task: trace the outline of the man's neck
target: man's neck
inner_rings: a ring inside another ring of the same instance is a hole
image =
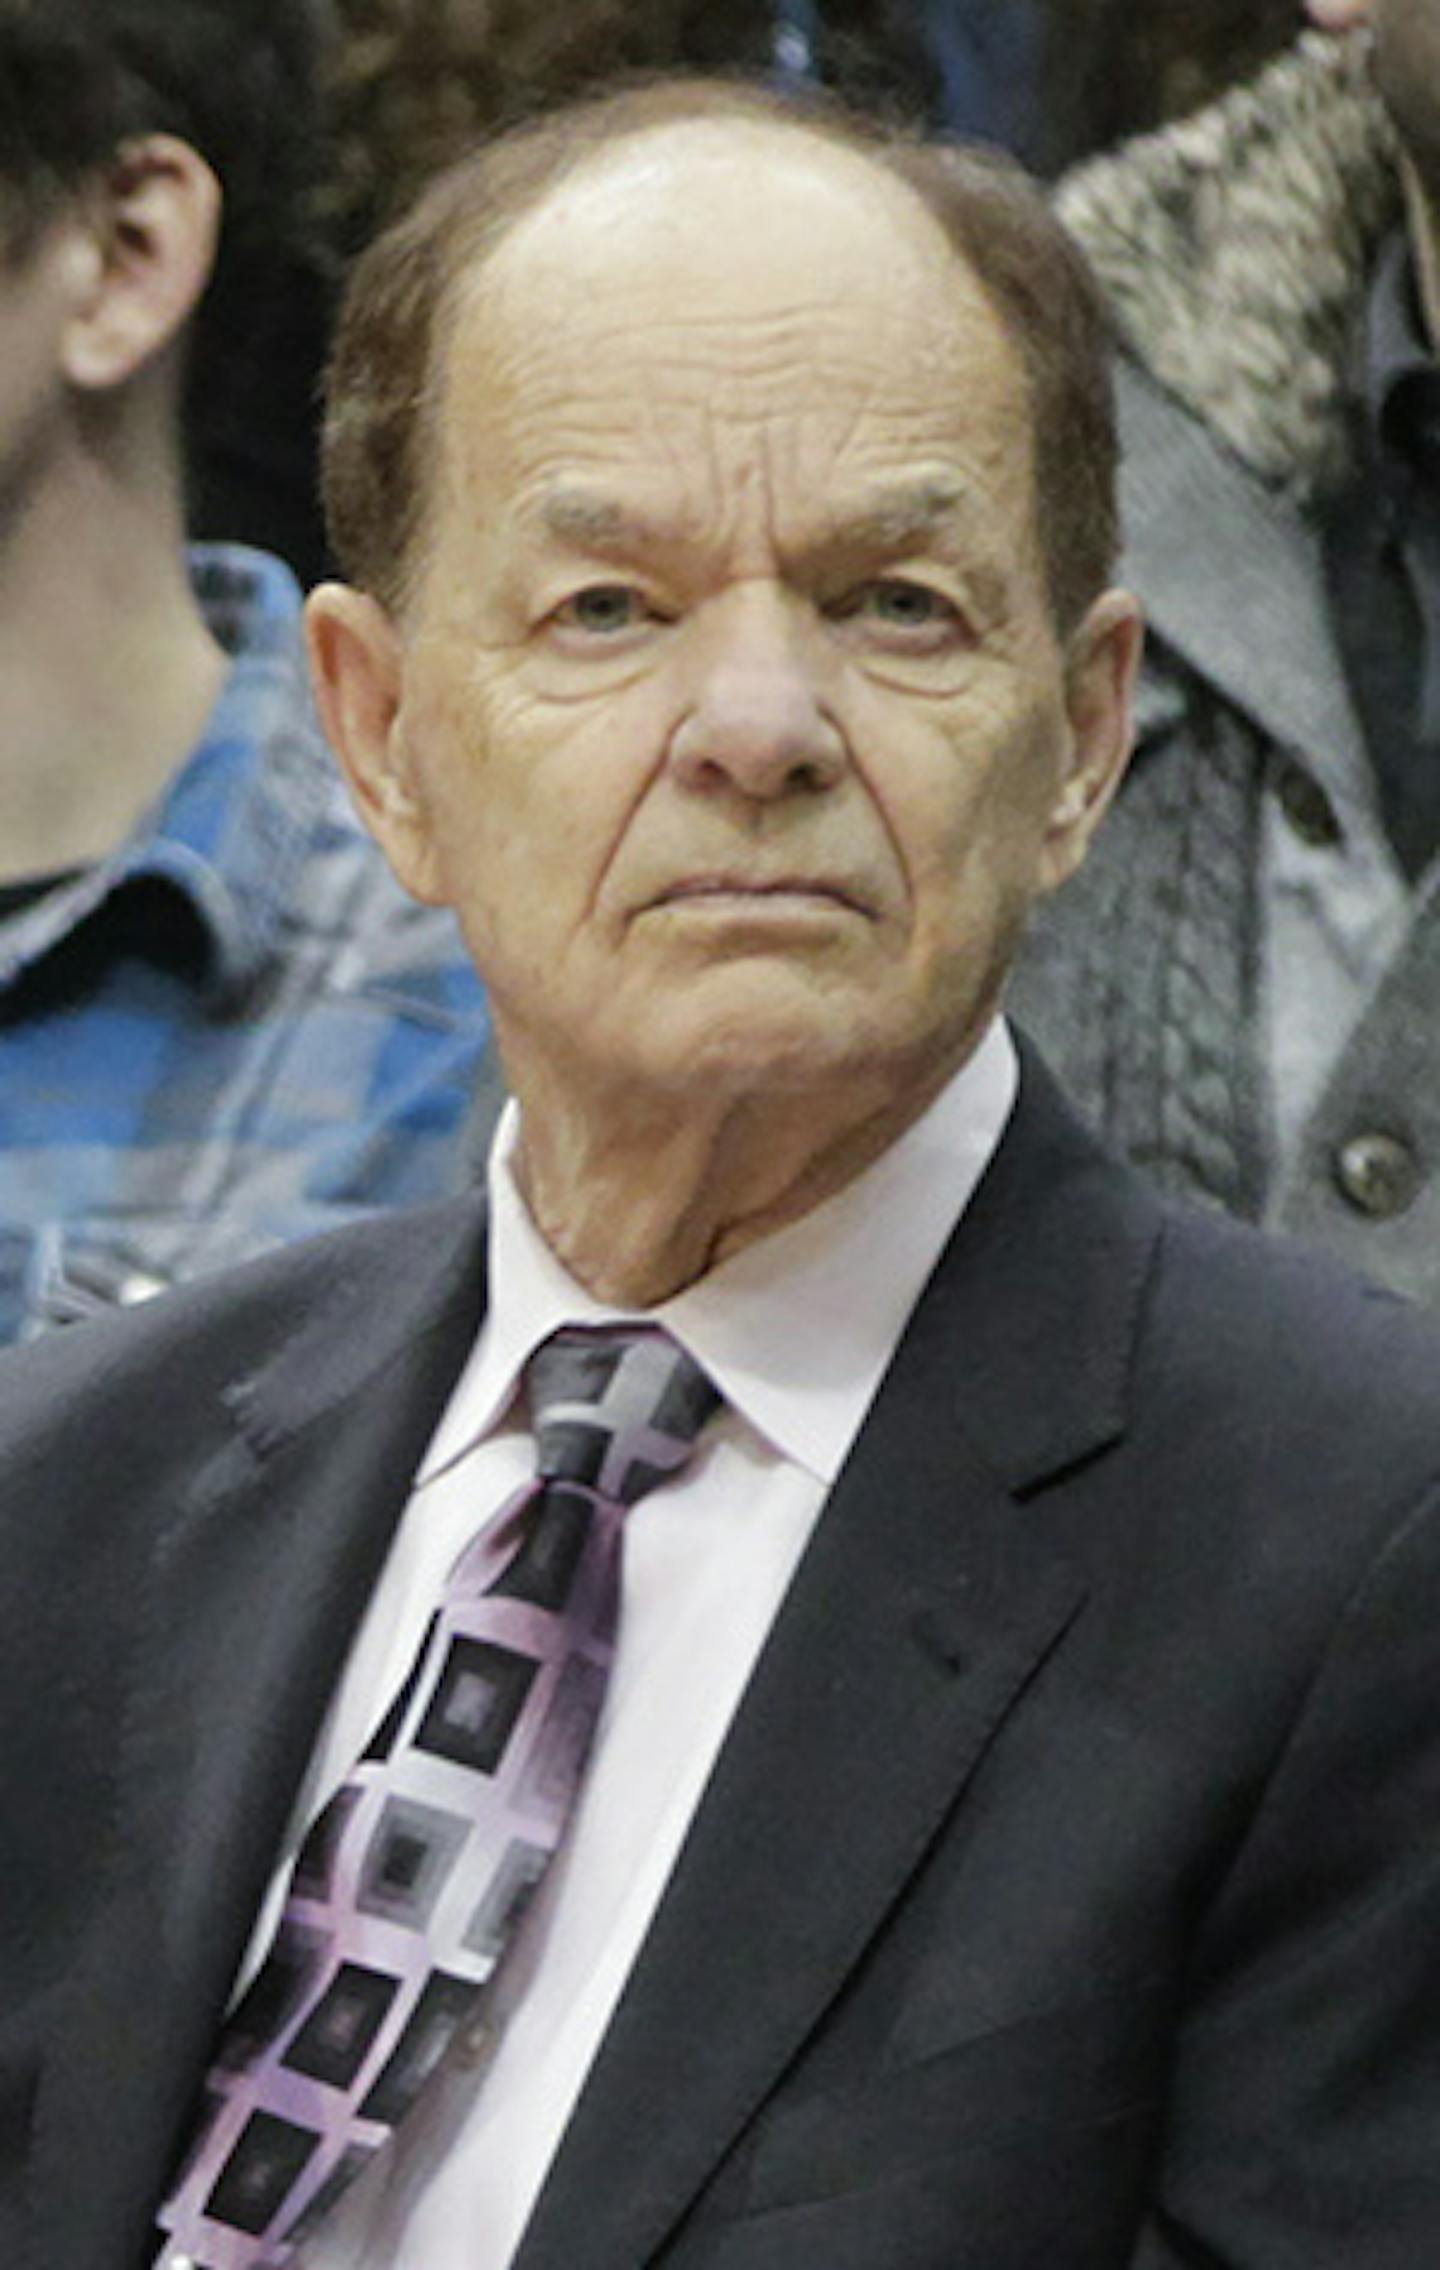
[[[522,1114],[516,1178],[535,1226],[570,1273],[596,1297],[621,1307],[653,1308],[737,1252],[816,1208],[863,1172],[925,1111],[956,1068],[954,1060],[934,1064],[922,1080],[912,1067],[893,1066],[862,1081],[850,1076],[829,1092],[778,1093],[765,1085],[727,1099],[671,1095],[638,1098],[632,1090],[580,1097],[543,1073],[513,1079]]]
[[[0,536],[0,703],[5,758],[0,767],[0,881],[93,864],[118,846],[194,745],[223,681],[226,661],[201,617],[186,575],[177,492],[167,481],[125,484],[94,458],[75,458],[27,500]]]

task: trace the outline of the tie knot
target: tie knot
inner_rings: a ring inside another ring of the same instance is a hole
[[[688,1460],[701,1427],[721,1398],[699,1366],[663,1329],[653,1326],[619,1326],[611,1328],[563,1328],[540,1346],[527,1364],[525,1377],[540,1476],[582,1483],[606,1499],[628,1506]]]

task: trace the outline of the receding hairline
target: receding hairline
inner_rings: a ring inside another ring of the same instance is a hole
[[[482,317],[484,292],[497,264],[579,184],[612,174],[620,178],[634,162],[637,146],[660,141],[708,142],[718,153],[723,142],[767,141],[789,147],[802,142],[840,161],[840,170],[876,192],[879,203],[912,217],[918,242],[930,241],[962,292],[967,285],[995,319],[997,332],[1016,360],[1020,384],[1025,388],[1025,372],[1011,323],[965,251],[947,233],[920,190],[886,159],[892,145],[843,113],[837,119],[752,107],[752,92],[740,86],[731,104],[634,123],[581,144],[572,162],[564,162],[490,224],[480,212],[462,219],[449,271],[435,305],[420,414],[433,444],[445,413],[456,335],[463,322]],[[433,489],[419,500],[416,534],[422,532],[433,498]],[[414,588],[413,557],[401,581],[401,607]],[[1026,388],[1027,423],[1033,426],[1033,407]]]
[[[1111,322],[1097,284],[1036,183],[1002,151],[974,142],[936,140],[918,126],[859,111],[826,94],[796,100],[763,84],[693,75],[628,82],[533,116],[492,137],[441,175],[360,259],[341,307],[330,367],[323,464],[327,517],[341,570],[396,612],[412,597],[435,499],[437,413],[448,391],[457,315],[518,231],[593,171],[633,164],[635,144],[675,129],[727,129],[726,141],[779,154],[787,144],[754,133],[764,126],[861,163],[849,174],[895,214],[923,212],[948,257],[929,284],[937,311],[943,311],[945,272],[988,307],[1020,361],[1042,511],[1040,533],[1056,620],[1073,627],[1112,571],[1117,545]]]
[[[887,161],[887,145],[867,142],[838,125],[833,129],[802,111],[792,116],[754,112],[737,104],[736,109],[641,122],[582,147],[573,161],[537,187],[535,194],[506,213],[499,226],[474,247],[472,257],[460,264],[453,282],[466,289],[580,186],[603,183],[608,175],[622,184],[628,173],[637,188],[645,188],[643,154],[647,145],[674,145],[681,156],[722,161],[744,154],[744,144],[762,142],[797,152],[808,143],[811,156],[866,190],[893,212],[909,214],[921,237],[928,237],[951,261],[968,268],[919,190]],[[659,164],[646,201],[647,210],[659,211],[666,186]]]

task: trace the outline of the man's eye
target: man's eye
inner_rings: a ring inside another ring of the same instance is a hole
[[[617,583],[587,587],[571,595],[556,609],[554,619],[562,626],[597,637],[613,636],[636,626],[650,614],[641,594],[632,587]]]
[[[924,632],[950,629],[958,623],[957,611],[949,600],[930,587],[899,578],[876,579],[852,594],[844,611],[851,618],[869,622],[901,632]]]

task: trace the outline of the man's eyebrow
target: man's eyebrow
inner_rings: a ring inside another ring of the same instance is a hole
[[[649,522],[611,498],[576,489],[558,489],[548,492],[540,503],[538,518],[545,534],[557,540],[608,551],[619,550],[657,532]]]
[[[936,480],[907,484],[880,492],[834,515],[829,521],[824,541],[840,546],[856,546],[898,553],[922,543],[950,524],[975,524],[977,500],[971,491],[961,484]]]
[[[982,498],[967,483],[940,478],[927,478],[881,487],[823,514],[809,537],[797,549],[812,559],[876,556],[895,558],[952,534],[954,557],[970,571],[988,576],[992,563]],[[683,530],[668,517],[658,519],[602,493],[558,486],[539,499],[536,519],[547,538],[614,559],[627,559],[642,551],[683,541]]]
[[[932,478],[887,489],[834,515],[814,550],[817,555],[878,566],[928,551],[961,573],[980,618],[1002,618],[1010,603],[1010,577],[992,531],[991,517],[982,494],[968,484]]]
[[[939,526],[956,519],[963,521],[973,516],[976,499],[963,484],[926,480],[883,491],[832,517],[825,536],[894,547],[933,534]],[[610,546],[662,531],[655,522],[608,497],[578,489],[554,489],[542,498],[538,515],[545,532],[560,539]]]

